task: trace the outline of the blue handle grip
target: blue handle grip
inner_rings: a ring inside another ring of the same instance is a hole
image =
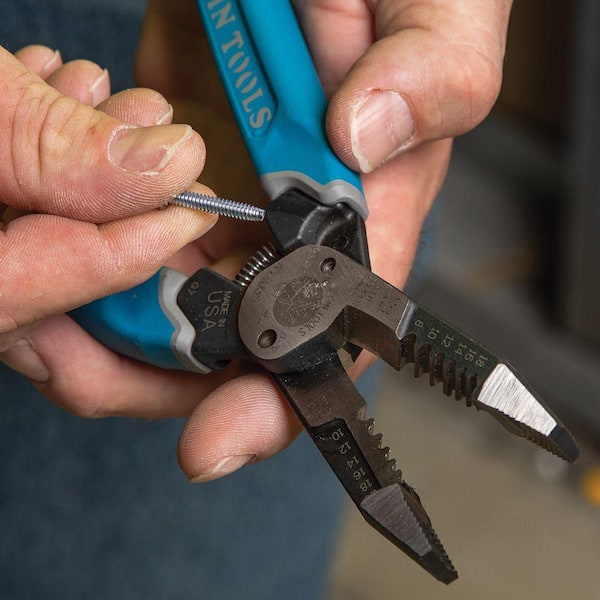
[[[292,187],[299,187],[324,204],[346,203],[366,219],[367,211],[359,176],[344,165],[333,152],[326,139],[324,125],[327,101],[307,47],[289,0],[270,0],[266,2],[255,0],[197,0],[210,44],[235,116],[264,187],[272,199]]]
[[[168,268],[163,268],[149,280],[129,290],[100,299],[71,312],[70,316],[100,342],[123,355],[166,369],[184,369],[207,374],[211,370],[192,356],[191,349],[195,336],[195,330],[177,305],[177,296],[181,288],[187,280],[187,276]]]
[[[72,317],[99,341],[123,354],[147,363],[158,364],[167,368],[175,368],[179,365],[169,347],[174,328],[161,309],[159,302],[159,294],[161,274],[159,271],[154,277],[130,290],[108,296],[71,312]]]

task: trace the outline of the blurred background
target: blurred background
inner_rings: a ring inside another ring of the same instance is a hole
[[[424,272],[411,281],[411,294],[425,305],[507,358],[571,428],[583,450],[577,465],[570,466],[508,434],[487,416],[447,398],[408,372],[384,371],[382,387],[372,415],[408,481],[416,487],[459,573],[459,580],[448,588],[434,581],[370,530],[355,510],[348,511],[332,577],[329,598],[339,600],[410,598],[445,599],[600,598],[600,375],[600,155],[598,149],[600,90],[600,4],[594,1],[530,0],[513,5],[502,94],[490,118],[472,133],[457,140],[451,168],[422,251]]]

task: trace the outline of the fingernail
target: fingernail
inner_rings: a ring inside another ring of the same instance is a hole
[[[406,146],[414,134],[414,121],[409,106],[401,95],[393,91],[372,91],[355,109],[352,115],[350,127],[352,150],[362,172],[367,173],[372,171],[394,156]]]
[[[0,361],[29,379],[38,383],[45,383],[49,380],[50,376],[49,370],[29,341],[25,339],[21,339],[3,353],[0,353]]]
[[[62,59],[59,50],[55,50],[52,56],[46,61],[42,67],[40,75],[43,79],[52,72],[54,71],[57,66],[61,63]]]
[[[173,115],[173,106],[169,103],[167,111],[156,121],[156,125],[161,125],[168,124],[171,122]]]
[[[139,127],[125,128],[118,130],[110,142],[108,155],[111,162],[122,169],[133,172],[149,174],[159,172],[166,167],[173,156],[177,151],[191,136],[193,131],[189,125],[162,125],[151,127]]]
[[[109,90],[106,86],[109,79],[109,74],[107,69],[104,69],[101,75],[92,83],[90,87],[90,91],[92,98],[92,102],[93,106],[96,106],[105,99],[108,94]]]
[[[219,478],[230,474],[244,466],[255,461],[257,456],[253,454],[249,454],[245,455],[241,455],[231,456],[224,458],[215,465],[214,467],[189,479],[191,483],[199,483]]]

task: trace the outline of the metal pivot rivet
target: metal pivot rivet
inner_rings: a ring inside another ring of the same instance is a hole
[[[277,339],[277,334],[274,330],[270,329],[261,333],[257,341],[259,348],[266,349],[272,347],[275,343]]]
[[[259,207],[245,203],[224,198],[216,197],[189,191],[186,191],[174,197],[169,203],[185,207],[212,213],[231,218],[247,221],[263,221],[265,217],[265,210]]]
[[[322,261],[320,268],[321,272],[327,275],[332,273],[335,269],[337,264],[335,258],[331,257]]]

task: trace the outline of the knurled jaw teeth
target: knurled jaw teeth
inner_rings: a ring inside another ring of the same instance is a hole
[[[383,446],[383,433],[373,433],[375,425],[375,420],[371,418],[365,420],[357,419],[357,423],[361,426],[362,431],[355,431],[355,435],[360,446],[365,454],[369,456],[369,463],[379,482],[382,487],[394,483],[401,483],[402,474],[400,470],[396,468],[397,463],[396,459],[390,457],[390,448],[387,446]]]

